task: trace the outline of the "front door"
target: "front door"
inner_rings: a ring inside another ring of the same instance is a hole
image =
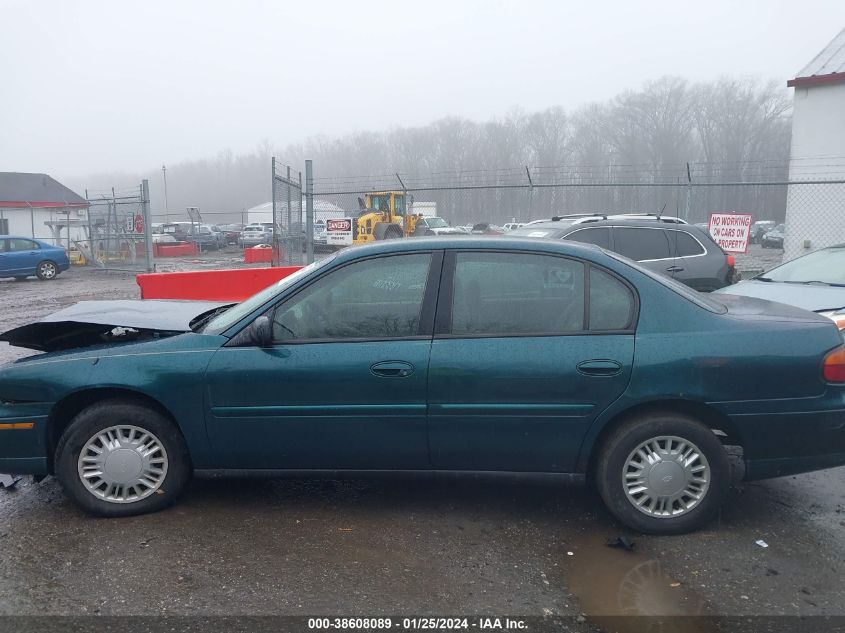
[[[629,381],[634,351],[634,296],[628,286],[607,271],[576,259],[533,253],[501,253],[485,251],[447,254],[429,372],[430,444],[434,469],[566,472],[574,468],[580,445],[588,426],[599,413],[623,393]]]
[[[40,247],[38,243],[32,240],[23,238],[9,238],[6,240],[7,248],[4,259],[3,267],[8,271],[7,274],[31,275],[35,274],[35,269],[41,258]]]
[[[207,370],[208,432],[219,456],[219,468],[324,469],[418,469],[427,467],[426,395],[433,314],[441,256],[430,253],[415,253],[362,259],[330,271],[271,310],[274,344],[270,347],[224,347],[214,355]]]

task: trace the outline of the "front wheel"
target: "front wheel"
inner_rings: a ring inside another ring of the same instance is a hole
[[[46,260],[39,263],[36,268],[36,275],[39,280],[53,280],[59,273],[58,267],[53,261]]]
[[[692,531],[701,527],[714,516],[728,491],[730,480],[730,468],[726,452],[715,434],[705,425],[690,416],[668,412],[643,415],[628,421],[615,430],[602,445],[595,473],[597,486],[604,502],[614,516],[631,528],[648,534],[678,534]]]
[[[184,489],[191,472],[187,448],[181,433],[169,419],[154,409],[127,400],[109,400],[89,406],[77,415],[62,435],[55,453],[55,472],[64,489],[74,502],[90,514],[110,517],[129,516],[160,510],[174,501]]]

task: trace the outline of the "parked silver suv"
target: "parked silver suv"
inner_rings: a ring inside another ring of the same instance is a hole
[[[547,221],[535,222],[506,234],[510,237],[530,237],[552,239],[564,239],[594,244],[632,259],[650,269],[674,278],[697,290],[708,292],[732,284],[735,279],[735,264],[733,256],[727,254],[716,244],[707,231],[678,218],[653,215],[580,215],[554,217]]]

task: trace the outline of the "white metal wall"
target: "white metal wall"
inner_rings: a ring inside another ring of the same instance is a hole
[[[845,82],[837,84],[795,88],[789,180],[845,180]],[[822,247],[845,242],[845,209],[840,196],[832,194],[831,187],[812,185],[790,185],[787,197],[784,259],[788,260]]]

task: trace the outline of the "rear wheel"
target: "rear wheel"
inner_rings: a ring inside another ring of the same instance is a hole
[[[713,432],[705,425],[690,416],[668,412],[645,414],[628,421],[615,430],[602,445],[596,468],[596,482],[603,501],[614,516],[628,526],[641,532],[653,534],[676,534],[697,530],[713,517],[727,493],[730,479],[730,468],[726,452]]]
[[[187,447],[181,434],[172,422],[160,413],[146,406],[125,400],[110,400],[92,405],[78,414],[62,435],[56,450],[55,461],[56,474],[66,492],[76,504],[91,514],[110,517],[127,516],[160,510],[174,501],[182,491],[191,475]]]
[[[36,276],[41,280],[53,280],[59,273],[58,267],[53,261],[46,260],[39,263],[36,268]]]

